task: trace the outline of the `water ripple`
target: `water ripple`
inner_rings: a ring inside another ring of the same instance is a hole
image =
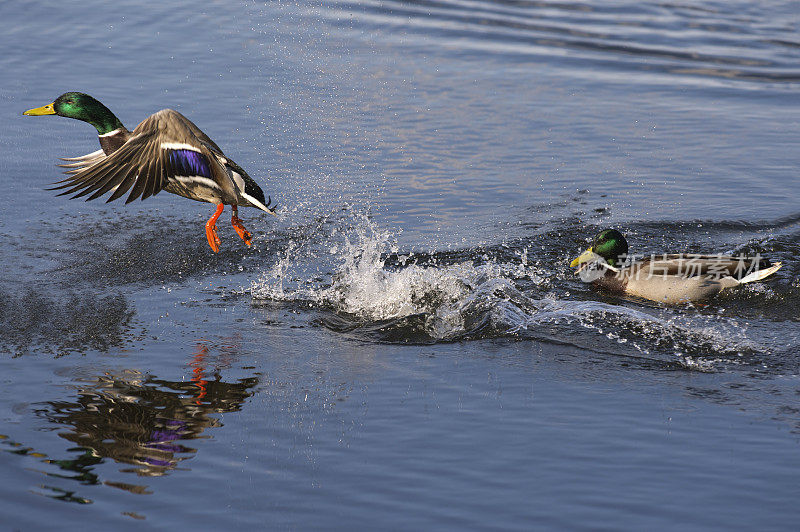
[[[464,54],[480,52],[513,56],[527,56],[563,65],[579,59],[581,69],[606,70],[742,80],[771,83],[794,83],[799,82],[797,24],[791,6],[772,6],[767,14],[742,2],[728,3],[709,9],[706,4],[649,3],[591,4],[580,2],[547,2],[455,0],[373,1],[344,1],[327,3],[315,12],[336,27],[351,28],[355,19],[359,26],[380,30],[383,39],[429,50],[431,44]],[[780,25],[768,22],[776,19],[774,9],[786,11],[785,23]],[[369,31],[366,38],[373,39],[376,32]]]

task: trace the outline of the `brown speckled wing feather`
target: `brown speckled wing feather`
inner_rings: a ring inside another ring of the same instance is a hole
[[[769,262],[765,259],[760,259],[749,257],[720,256],[708,255],[686,254],[684,255],[656,255],[634,263],[632,267],[634,272],[638,269],[651,269],[654,275],[664,275],[688,277],[703,276],[718,276],[727,275],[739,279],[751,271],[769,266]]]

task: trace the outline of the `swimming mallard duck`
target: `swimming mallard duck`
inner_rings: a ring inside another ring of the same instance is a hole
[[[232,226],[249,247],[252,236],[244,227],[238,217],[238,206],[255,207],[274,215],[270,199],[265,200],[263,191],[249,175],[233,161],[226,157],[218,146],[190,120],[178,112],[170,109],[161,110],[142,121],[132,132],[126,129],[117,117],[99,101],[85,93],[69,92],[58,97],[53,103],[25,111],[24,115],[58,115],[87,122],[97,129],[101,150],[79,157],[61,159],[70,162],[59,166],[71,169],[64,172],[70,176],[56,184],[51,190],[69,189],[59,195],[75,194],[71,199],[91,194],[86,201],[95,199],[112,190],[108,202],[118,199],[132,188],[126,200],[126,204],[141,196],[143,200],[163,190],[184,197],[217,205],[216,211],[206,224],[206,238],[214,252],[218,252],[220,242],[215,225],[226,204],[232,206]]]
[[[622,234],[614,229],[606,229],[596,236],[592,246],[571,262],[570,267],[580,266],[576,274],[581,274],[583,279],[614,293],[631,295],[667,304],[672,304],[706,299],[715,295],[724,289],[763,279],[780,269],[782,265],[779,261],[773,265],[759,257],[708,256],[691,254],[667,254],[638,259],[628,257],[628,243]]]

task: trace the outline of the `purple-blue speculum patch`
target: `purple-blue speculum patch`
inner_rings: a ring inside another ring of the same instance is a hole
[[[211,178],[211,171],[207,160],[204,155],[195,151],[186,149],[177,149],[173,150],[169,150],[169,161],[176,175],[189,176],[201,176]]]

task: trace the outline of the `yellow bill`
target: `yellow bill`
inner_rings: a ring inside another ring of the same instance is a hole
[[[50,115],[56,114],[54,108],[54,102],[44,106],[36,108],[30,109],[24,112],[23,115],[33,116]]]
[[[594,260],[599,256],[592,250],[592,246],[586,250],[579,256],[570,263],[570,267],[574,267]]]

